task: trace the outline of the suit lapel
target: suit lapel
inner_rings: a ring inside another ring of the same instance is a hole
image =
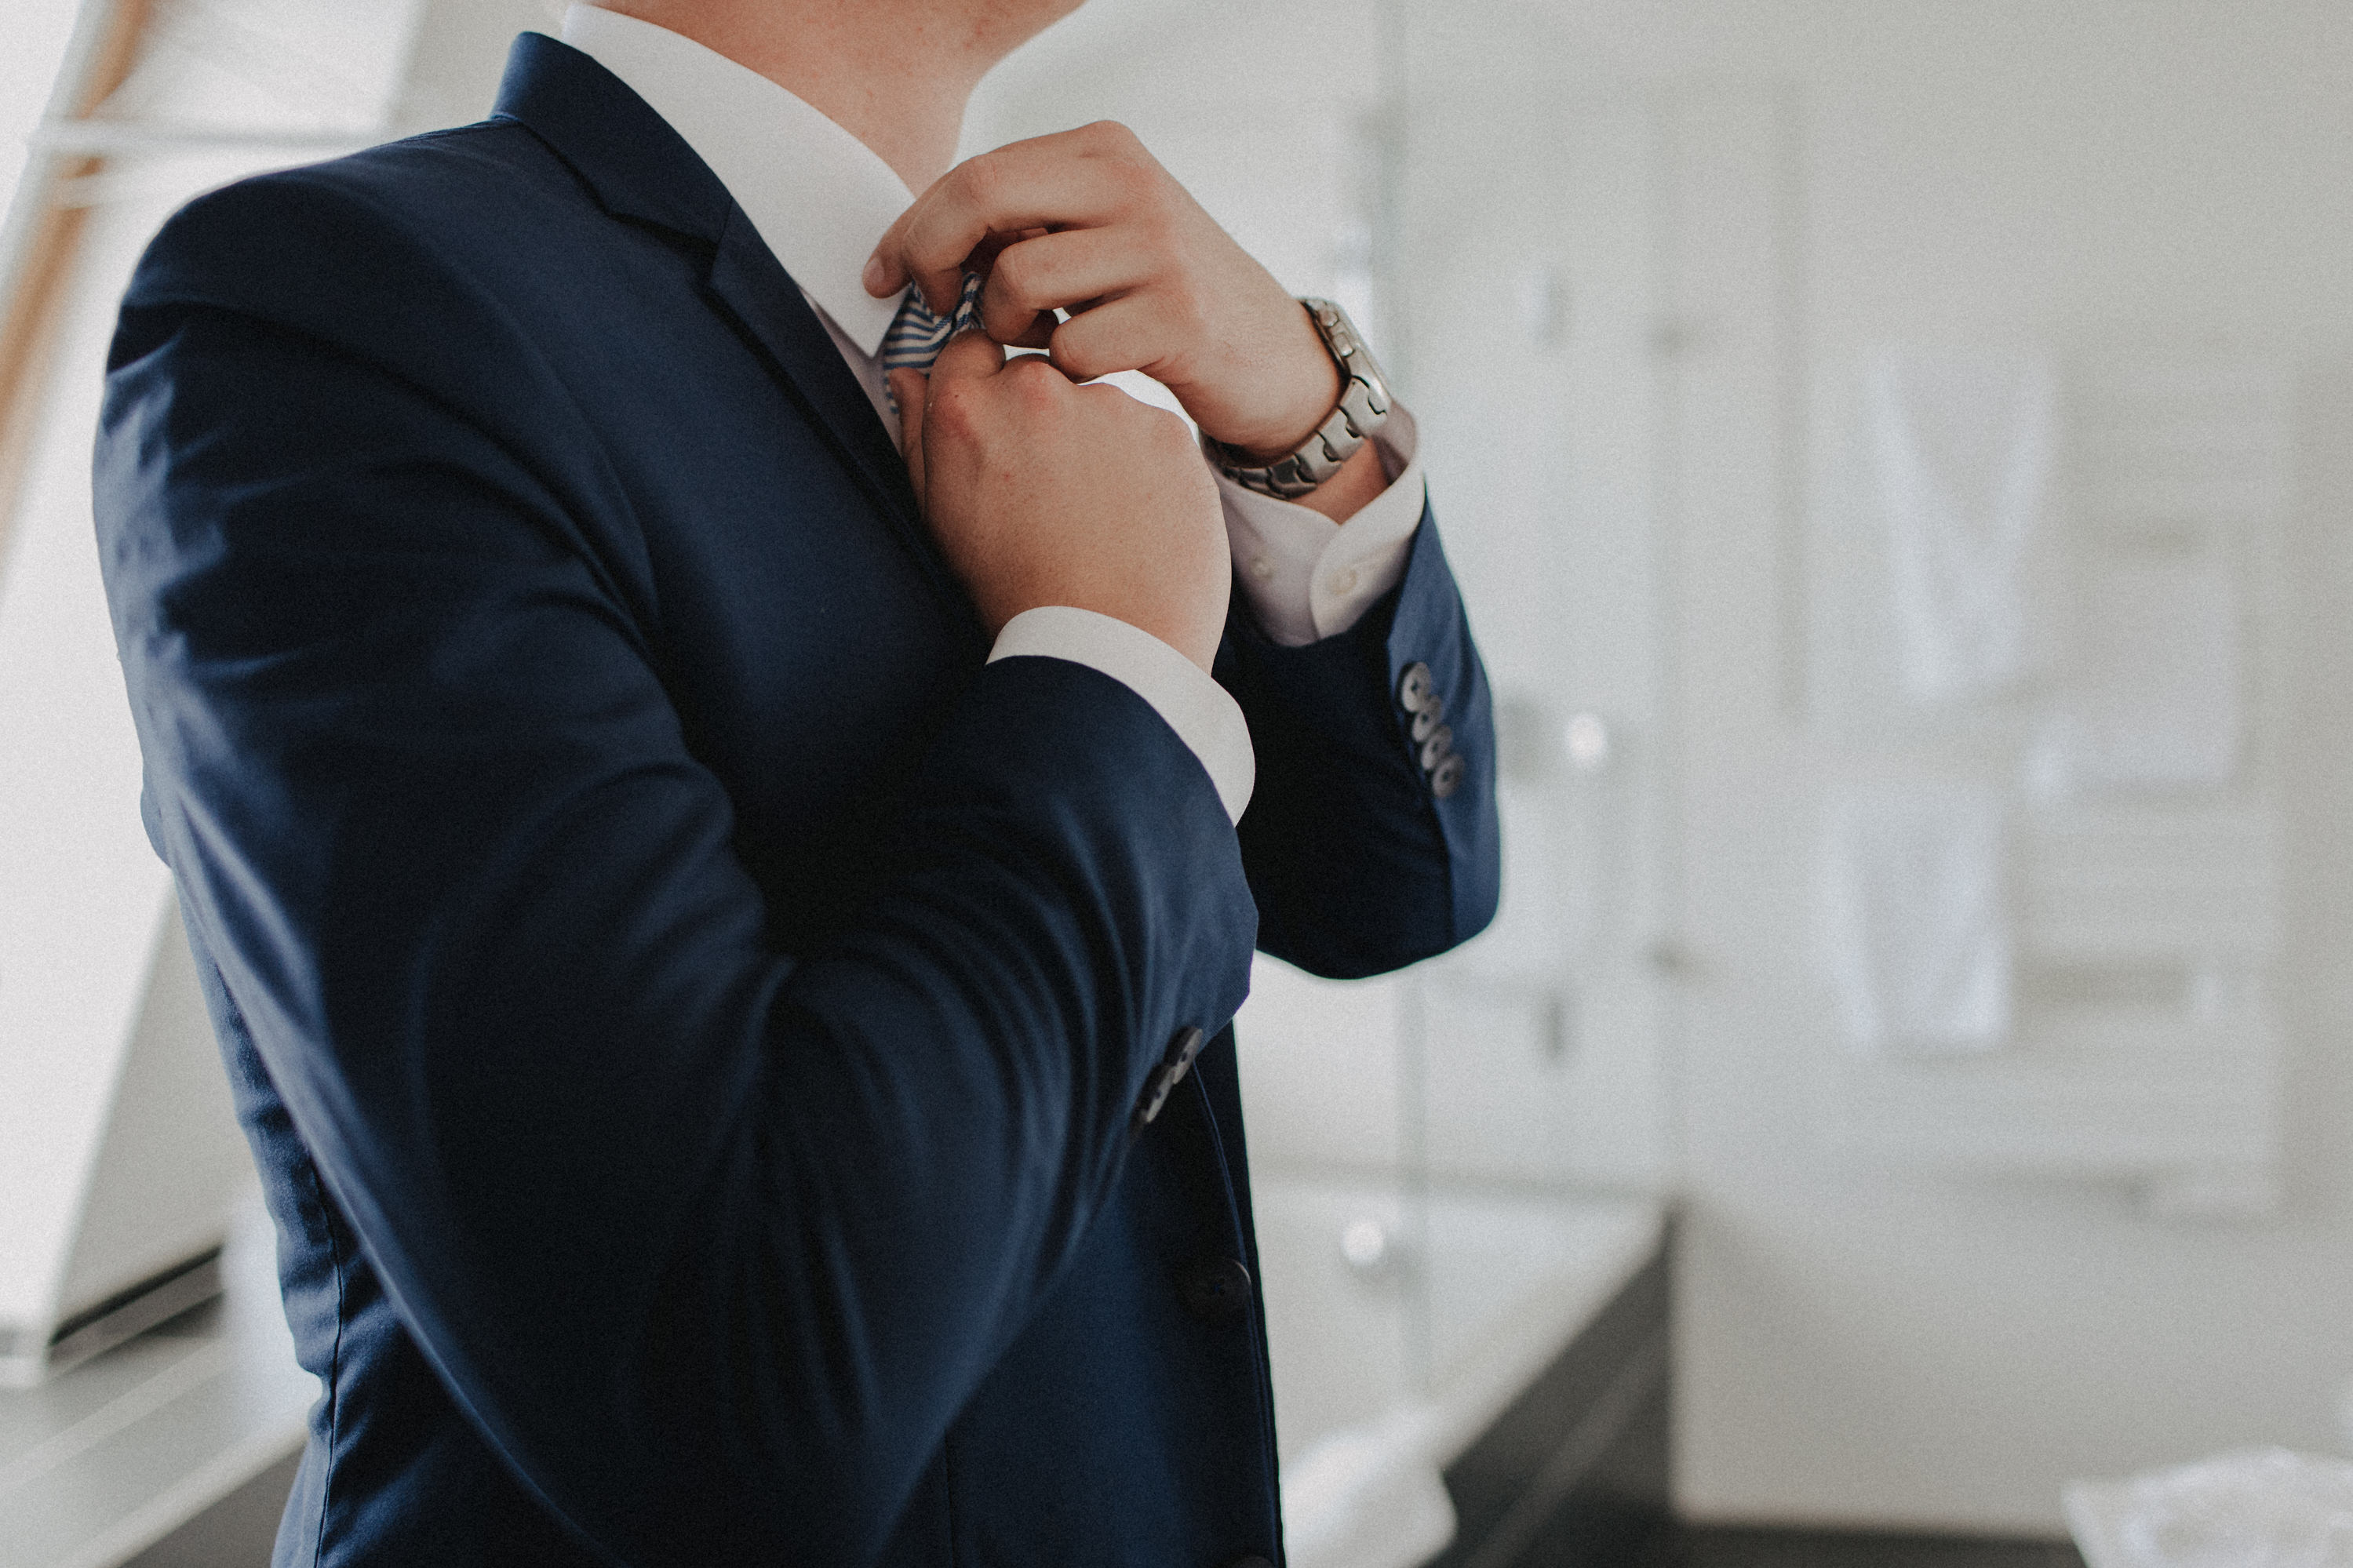
[[[871,403],[805,297],[718,179],[681,137],[628,86],[584,53],[538,33],[525,33],[516,39],[495,112],[524,123],[574,169],[614,217],[653,224],[701,239],[712,247],[706,285],[713,302],[753,342],[868,492],[880,518],[897,534],[936,592],[975,639],[985,636],[968,601],[923,525],[902,458]]]
[[[904,462],[871,402],[804,296],[740,209],[733,209],[716,245],[707,284],[718,304],[757,342],[931,574],[960,605],[966,604],[922,521]]]

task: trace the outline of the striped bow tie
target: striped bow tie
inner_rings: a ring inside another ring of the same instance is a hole
[[[881,344],[880,359],[886,375],[894,369],[913,369],[927,374],[944,347],[957,332],[978,327],[978,303],[984,279],[978,273],[965,273],[959,300],[950,315],[934,314],[925,304],[919,290],[911,287]],[[891,399],[894,414],[898,411],[894,395]]]

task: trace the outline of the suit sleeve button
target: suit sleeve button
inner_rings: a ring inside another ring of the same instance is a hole
[[[1459,789],[1466,769],[1461,756],[1458,753],[1446,756],[1430,773],[1430,786],[1432,795],[1439,799],[1448,798]]]
[[[1430,733],[1422,743],[1419,753],[1420,764],[1424,770],[1434,772],[1451,752],[1452,733],[1450,727],[1441,724]]]
[[[1180,1283],[1180,1293],[1187,1310],[1204,1322],[1222,1322],[1240,1317],[1249,1307],[1251,1298],[1252,1281],[1247,1268],[1236,1258],[1216,1258],[1195,1264],[1185,1272]]]
[[[1419,713],[1434,693],[1430,671],[1425,663],[1416,661],[1406,668],[1400,676],[1398,692],[1398,703],[1409,713]]]
[[[1413,714],[1410,729],[1413,741],[1419,743],[1427,741],[1431,733],[1441,722],[1445,710],[1444,700],[1434,693],[1427,698],[1423,706]]]

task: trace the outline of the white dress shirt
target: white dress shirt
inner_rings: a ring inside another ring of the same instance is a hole
[[[885,160],[816,109],[768,79],[679,34],[622,14],[575,3],[565,16],[561,37],[610,70],[659,114],[716,174],[813,307],[894,439],[901,438],[877,354],[901,299],[872,299],[860,281],[867,257],[914,197]],[[1261,626],[1273,642],[1298,647],[1347,629],[1398,579],[1425,502],[1412,417],[1398,407],[1376,440],[1390,485],[1342,526],[1306,508],[1256,493],[1218,474],[1238,581]],[[1231,696],[1173,647],[1124,621],[1073,607],[1051,606],[1018,615],[1000,631],[989,658],[1030,655],[1069,658],[1118,679],[1148,701],[1204,764],[1230,818],[1238,820],[1250,795],[1255,765],[1246,724]]]

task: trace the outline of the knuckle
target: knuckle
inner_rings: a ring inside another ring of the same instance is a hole
[[[1022,399],[1025,406],[1033,410],[1052,405],[1060,392],[1068,388],[1068,381],[1042,355],[1026,354],[1018,357],[1008,366],[1004,376],[1010,389]]]
[[[1197,458],[1197,445],[1194,431],[1185,419],[1171,411],[1155,408],[1149,411],[1153,414],[1155,437],[1174,454],[1191,459]]]
[[[1171,203],[1160,199],[1155,195],[1139,198],[1134,205],[1140,208],[1137,219],[1145,242],[1156,256],[1172,258],[1184,257],[1189,249],[1188,238]]]
[[[1159,244],[1166,245],[1172,235],[1166,217],[1164,194],[1155,173],[1149,170],[1130,168],[1123,172],[1124,197],[1130,210],[1146,216],[1150,233]]]
[[[1043,308],[1039,302],[1049,266],[1034,246],[1016,244],[997,256],[991,273],[994,289],[1003,301],[1032,311]]]
[[[1189,446],[1189,438],[1185,421],[1167,410],[1137,402],[1135,405],[1143,436],[1155,448],[1166,451],[1177,449]]]
[[[1131,207],[1150,205],[1157,195],[1158,171],[1147,163],[1122,159],[1111,164],[1108,176],[1120,199]]]
[[[1085,405],[1096,418],[1104,422],[1103,427],[1123,441],[1141,438],[1142,431],[1134,422],[1135,410],[1139,405],[1117,387],[1103,383],[1092,383],[1077,389],[1086,401]]]
[[[976,433],[982,423],[978,401],[970,390],[959,385],[940,386],[934,382],[934,389],[929,398],[923,417],[926,437],[944,437],[952,439],[965,439]]]
[[[1055,362],[1071,375],[1089,381],[1104,373],[1100,357],[1082,338],[1059,328],[1050,340],[1050,353]]]
[[[1105,119],[1094,121],[1082,128],[1083,133],[1097,150],[1114,154],[1141,151],[1141,141],[1129,126],[1116,120]]]
[[[957,171],[958,192],[969,204],[985,210],[1002,194],[1007,177],[1003,163],[990,154],[981,154],[967,161]]]
[[[1197,283],[1181,276],[1170,280],[1162,294],[1161,307],[1169,327],[1180,340],[1191,341],[1208,333],[1211,320],[1212,305],[1205,292]]]

